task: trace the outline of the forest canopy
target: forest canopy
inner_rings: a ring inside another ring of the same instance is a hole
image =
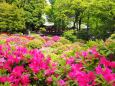
[[[105,38],[109,33],[109,35],[113,33],[115,29],[115,5],[114,0],[2,0],[0,2],[0,29],[2,33],[2,31],[13,32],[18,31],[22,32],[28,30],[39,30],[40,26],[41,28],[45,22],[45,19],[42,17],[44,14],[48,16],[48,18],[47,18],[49,22],[53,22],[54,24],[55,29],[59,30],[59,29],[64,31],[67,30],[74,29],[78,33],[82,33],[90,35],[94,35],[97,38]],[[47,2],[49,1],[49,3]],[[84,26],[86,27],[83,27]]]

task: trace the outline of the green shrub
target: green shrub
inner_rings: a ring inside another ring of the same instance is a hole
[[[94,41],[90,40],[86,43],[86,49],[89,48],[93,47],[97,47],[98,52],[103,55],[107,57],[110,53],[112,53],[107,47],[104,42],[103,40],[98,40]]]
[[[10,43],[10,45],[16,45],[16,43],[12,41],[8,43]]]
[[[1,18],[0,24],[0,28],[2,31],[6,31],[9,32],[7,31],[11,32],[11,33],[16,31],[17,32],[21,31],[25,29],[25,12],[24,14],[25,11],[21,8],[19,9],[16,5],[7,3],[3,2],[5,3],[0,3],[0,20]]]
[[[63,44],[70,44],[71,42],[63,37],[60,37],[59,43],[60,42]]]
[[[31,36],[35,38],[41,38],[41,36],[37,34],[33,33],[31,33]]]
[[[61,42],[56,42],[50,47],[55,48],[59,47],[63,45]]]
[[[48,53],[52,53],[54,50],[54,48],[49,47],[45,47],[39,50],[43,52],[42,53],[46,56],[50,54]]]
[[[115,34],[112,34],[109,39],[114,39],[115,41]]]
[[[110,58],[112,54],[114,57],[115,53],[115,40],[109,39],[107,39],[104,44],[106,45],[99,48],[99,50],[100,54],[105,56],[109,58]]]
[[[86,43],[86,41],[82,39],[78,39],[75,41],[82,43]]]
[[[90,47],[94,47],[101,48],[105,46],[104,43],[104,41],[102,40],[98,40],[94,41],[91,40],[87,41],[86,46],[88,46],[90,49]]]
[[[36,34],[32,33],[34,34],[31,34],[32,37],[34,37],[34,39],[42,41],[44,44],[45,42],[45,41],[40,35]]]
[[[70,44],[66,44],[62,46],[61,46],[54,50],[54,53],[59,54],[61,54],[65,51],[69,50],[71,46]]]
[[[75,51],[75,49],[73,50],[64,51],[61,55],[66,55],[66,57],[70,57],[75,56],[76,49]]]
[[[115,53],[115,34],[112,34],[105,42],[106,47],[114,53]]]
[[[84,44],[79,42],[76,42],[71,45],[71,50],[75,50],[74,49],[77,51],[80,51]]]
[[[40,31],[41,33],[45,33],[46,31],[46,29],[42,27],[41,26]]]
[[[56,60],[60,57],[56,54],[54,53],[49,53],[48,56],[54,61],[58,61]]]
[[[90,40],[86,43],[84,47],[87,49],[87,48],[96,47],[97,47],[97,49],[101,55],[103,55],[107,57],[109,57],[110,54],[114,54],[115,52],[115,40],[109,38],[109,40],[108,38],[105,42],[102,40],[96,40],[94,41]]]
[[[41,40],[33,39],[35,40],[31,40],[27,45],[27,46],[29,49],[33,49],[38,48],[38,49],[42,47],[43,43]]]
[[[32,55],[28,54],[23,55],[26,57],[24,58],[30,59],[32,57],[30,56]]]
[[[114,53],[115,53],[115,39],[109,39],[111,38],[107,39],[105,43],[106,47]]]
[[[77,30],[76,35],[78,39],[88,40],[89,37],[86,30],[80,30],[82,31],[78,31]]]
[[[63,37],[64,37],[69,40],[73,42],[74,42],[78,39],[77,38],[76,34],[74,30],[69,30],[63,33]]]
[[[0,40],[0,44],[5,44],[5,40]]]

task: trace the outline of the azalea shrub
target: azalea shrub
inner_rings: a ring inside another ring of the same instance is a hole
[[[77,38],[76,33],[74,30],[67,30],[69,31],[65,31],[63,34],[63,38],[64,37],[69,40],[73,42],[75,42]]]
[[[36,49],[37,47],[37,49],[41,48],[44,43],[40,40],[36,39],[32,40],[26,45],[29,49]]]
[[[115,54],[115,44],[114,33],[113,36],[110,37],[104,41],[102,40],[96,40],[94,41],[90,40],[86,42],[87,43],[83,45],[82,49],[85,48],[86,49],[92,47],[96,47],[99,53],[112,60],[115,60],[114,58]]]
[[[41,37],[37,35],[37,38],[36,36],[32,37],[20,36],[16,36],[10,37],[12,38],[6,37],[3,42],[0,43],[0,86],[115,86],[115,61],[113,60],[114,56],[114,54],[110,54],[112,55],[111,58],[113,59],[108,58],[108,55],[106,58],[106,55],[100,52],[100,48],[102,45],[101,43],[105,44],[105,47],[107,47],[105,43],[104,42],[100,41],[97,43],[93,41],[87,42],[86,44],[78,42],[72,43],[70,42],[64,43],[63,38],[58,36],[48,37],[47,36]],[[41,41],[33,42],[32,46],[36,44],[36,47],[30,49],[30,47],[28,50],[27,44],[31,42],[32,41],[37,40],[42,38],[42,45],[38,48],[37,42],[39,44]],[[64,40],[69,41],[65,39],[64,39]],[[24,40],[21,39],[24,38]],[[25,44],[20,44],[23,43]]]
[[[107,39],[105,43],[108,49],[114,52],[115,52],[115,38],[113,34],[113,38],[111,35],[111,37]]]
[[[59,43],[60,42],[65,45],[66,44],[71,44],[71,42],[65,38],[64,37],[60,37]]]
[[[3,44],[8,43],[8,44],[16,46],[16,45],[20,46],[24,46],[30,41],[34,39],[33,37],[25,36],[17,34],[1,34],[0,36],[1,42],[0,40],[0,44]]]

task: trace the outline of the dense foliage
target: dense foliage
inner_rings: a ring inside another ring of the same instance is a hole
[[[58,29],[63,29],[63,30],[71,27],[71,28],[75,29],[80,32],[82,31],[83,35],[80,36],[84,36],[84,34],[86,34],[87,37],[83,39],[88,39],[92,37],[90,36],[94,36],[96,38],[107,38],[110,34],[114,32],[115,26],[115,5],[114,0],[52,0],[54,1],[51,6],[51,9],[49,11],[49,20],[53,21],[55,25]],[[85,24],[85,28],[84,26]],[[85,31],[86,33],[84,33]],[[86,30],[83,30],[84,29]]]
[[[42,17],[43,12],[44,14],[44,9],[46,5],[46,1],[44,0],[4,0],[0,2],[0,27],[1,31],[11,31],[13,32],[18,31],[23,32],[27,30],[32,30],[32,29],[34,30],[43,24],[44,20]]]
[[[72,29],[77,30],[77,38],[81,38],[87,40],[91,39],[92,38],[105,39],[110,36],[109,35],[113,33],[115,28],[115,5],[114,0],[0,0],[0,27],[1,31],[18,32],[32,31],[36,31],[40,29],[40,27],[42,27],[45,22],[45,20],[43,16],[45,14],[49,22],[53,22],[54,24],[53,30],[54,29],[57,31],[63,31]]]
[[[19,31],[23,29],[25,29],[25,21],[24,14],[25,16],[24,11],[24,10],[20,8],[20,9],[14,5],[12,4],[13,5],[6,3],[0,3],[0,27],[1,31],[7,31],[5,30],[10,31]]]

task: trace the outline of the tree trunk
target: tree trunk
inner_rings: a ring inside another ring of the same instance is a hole
[[[88,14],[87,21],[87,40],[89,40],[89,29],[90,31],[89,24],[89,20],[90,18]]]
[[[30,35],[31,31],[31,27],[29,23],[26,23],[26,34],[29,35]]]
[[[79,25],[77,21],[76,24],[76,28],[78,32],[79,29],[78,28],[79,26],[77,25]]]
[[[76,28],[78,32],[78,19],[79,13],[77,12],[75,12],[75,17],[74,26],[73,26],[75,30]]]
[[[75,20],[73,24],[73,29],[75,29],[76,25],[76,24]]]
[[[79,23],[79,32],[81,29],[82,18],[80,16]]]

